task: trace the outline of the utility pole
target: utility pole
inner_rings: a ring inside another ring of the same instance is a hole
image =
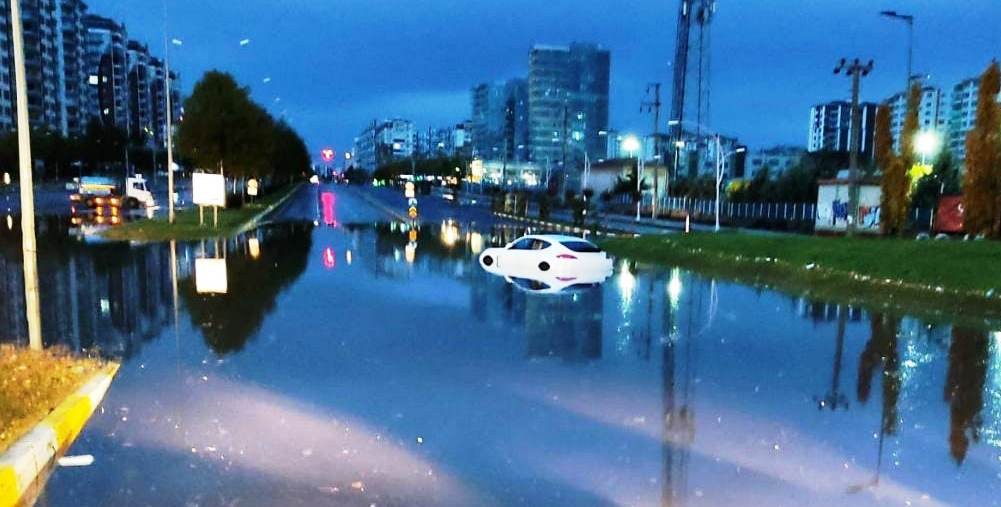
[[[19,177],[21,208],[23,265],[24,269],[26,319],[28,327],[29,347],[35,351],[43,348],[41,329],[38,268],[37,264],[37,246],[36,239],[31,146],[30,139],[30,123],[23,41],[22,19],[20,9],[20,0],[12,0],[10,4],[15,73],[18,145],[19,149]]]
[[[857,58],[850,62],[843,58],[834,70],[834,74],[843,74],[852,79],[851,123],[850,146],[850,168],[849,215],[847,222],[847,233],[850,237],[856,232],[859,206],[859,152],[861,148],[861,113],[859,100],[861,79],[871,73],[875,63],[871,60],[864,64]]]
[[[648,97],[653,90],[653,101],[644,101],[641,105],[641,112],[652,112],[654,116],[653,141],[654,155],[655,161],[660,161],[661,155],[659,133],[660,110],[662,105],[661,98],[661,82],[649,84],[647,90]],[[655,162],[652,212],[652,218],[656,219],[658,215],[659,183],[659,168]]]

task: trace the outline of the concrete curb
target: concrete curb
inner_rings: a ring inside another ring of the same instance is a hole
[[[234,235],[235,236],[245,233],[258,226],[263,219],[277,209],[295,195],[305,183],[299,183],[294,187],[283,197],[279,200],[251,218],[248,222],[239,228]]]
[[[508,213],[493,212],[493,215],[509,220],[528,223],[553,229],[559,231],[568,232],[572,232],[576,234],[593,234],[600,236],[611,238],[624,237],[633,237],[638,235],[630,233],[621,233],[601,230],[594,232],[586,228],[568,225],[557,222],[545,221],[537,219],[507,214]]]
[[[4,453],[0,455],[0,507],[16,506],[33,488],[41,488],[36,482],[54,463],[59,455],[67,450],[83,429],[96,408],[100,405],[120,365],[114,364],[106,367],[96,374],[83,386],[64,400],[30,432],[17,441]]]

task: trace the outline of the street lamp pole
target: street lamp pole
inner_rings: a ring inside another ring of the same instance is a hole
[[[717,158],[717,166],[715,194],[715,223],[714,232],[718,233],[721,229],[720,221],[721,203],[721,186],[725,172],[726,162],[730,156],[745,152],[747,148],[740,147],[730,152],[724,154],[722,151],[722,144],[720,135],[715,135],[715,147]]]
[[[12,0],[10,4],[15,73],[18,145],[19,149],[19,178],[22,221],[22,245],[25,291],[25,305],[30,349],[41,350],[43,346],[41,332],[40,305],[36,239],[31,146],[30,139],[30,122],[28,100],[20,0]]]
[[[914,16],[900,13],[890,10],[880,12],[880,15],[885,17],[905,22],[908,28],[908,46],[907,73],[905,85],[905,98],[907,91],[910,87],[911,80],[913,76],[913,52],[914,30]]]

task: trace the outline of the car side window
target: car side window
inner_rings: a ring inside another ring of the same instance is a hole
[[[528,238],[517,241],[509,248],[512,250],[529,250],[533,249],[533,239]]]
[[[550,243],[545,241],[536,239],[537,240],[533,240],[532,247],[530,247],[534,250],[543,250],[550,247]]]

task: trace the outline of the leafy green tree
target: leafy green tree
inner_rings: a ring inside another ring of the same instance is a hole
[[[933,173],[919,180],[912,195],[911,204],[913,208],[926,209],[934,209],[938,204],[939,196],[944,195],[955,195],[961,193],[962,185],[958,167],[950,151],[943,149],[936,158],[933,165]]]
[[[248,90],[239,86],[231,74],[210,70],[196,85],[192,94],[185,102],[185,117],[179,129],[179,149],[192,159],[198,168],[214,170],[223,168],[225,172],[238,176],[253,174],[253,162],[248,163],[248,151],[260,155],[260,150],[266,149],[254,144],[267,137],[261,133],[271,125],[262,126],[256,123],[263,119],[260,108],[251,101]]]
[[[977,113],[974,128],[968,133],[966,141],[966,171],[963,200],[964,208],[964,227],[969,234],[983,234],[996,238],[1001,230],[1001,126],[1001,108],[995,100],[1001,88],[1001,69],[996,62],[992,62],[980,79]]]

